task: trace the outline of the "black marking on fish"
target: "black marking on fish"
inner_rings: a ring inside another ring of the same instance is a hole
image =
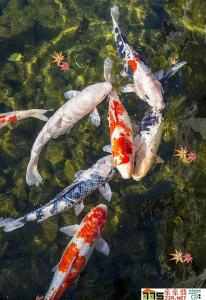
[[[146,112],[144,117],[140,123],[140,134],[143,131],[150,131],[151,127],[152,127],[159,123],[159,118],[156,112],[151,109],[148,109]]]
[[[130,80],[133,80],[133,70],[129,67],[128,66],[127,73]]]
[[[67,187],[62,191],[58,195],[45,205],[35,211],[28,214],[22,219],[22,223],[24,224],[31,220],[31,216],[35,215],[37,221],[40,221],[64,211],[73,207],[77,204],[84,200],[84,198],[100,187],[113,176],[115,171],[112,167],[111,170],[107,178],[101,176],[96,172],[90,175],[90,178],[86,178],[80,179],[75,180],[73,184]]]

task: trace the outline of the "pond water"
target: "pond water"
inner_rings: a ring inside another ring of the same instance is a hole
[[[109,215],[103,236],[110,246],[110,256],[106,257],[95,251],[81,275],[77,286],[68,291],[62,299],[85,300],[140,299],[139,287],[206,287],[206,257],[205,253],[206,243],[206,118],[206,83],[205,79],[206,63],[206,2],[199,0],[144,0],[117,1],[120,8],[120,26],[130,43],[137,49],[141,48],[152,70],[168,69],[171,65],[172,60],[184,60],[188,63],[169,81],[164,94],[165,102],[163,135],[158,153],[164,160],[164,164],[159,164],[153,167],[145,178],[139,182],[132,180],[123,180],[117,175],[111,183],[113,194],[112,200],[109,204]],[[115,84],[117,89],[128,81],[118,76],[123,66],[117,53],[113,35],[110,9],[114,2],[106,0],[93,1],[64,0],[0,0],[0,112],[32,108],[57,109],[66,101],[63,96],[66,90],[80,90],[90,84],[103,81],[103,60],[108,56],[112,59],[117,80]],[[99,128],[92,125],[87,116],[72,129],[70,134],[50,141],[41,153],[39,167],[44,180],[42,186],[29,188],[24,180],[31,148],[39,131],[43,127],[43,122],[35,119],[25,119],[0,130],[0,217],[19,217],[46,203],[65,187],[72,183],[76,171],[87,168],[104,155],[102,147],[109,142],[107,114],[108,102],[104,101],[98,108],[102,122]],[[0,300],[35,299],[36,295],[45,295],[53,275],[51,270],[57,263],[69,240],[59,232],[59,227],[80,222],[85,214],[98,203],[106,203],[99,192],[95,192],[85,200],[85,209],[78,218],[72,210],[51,218],[39,224],[33,223],[10,233],[0,232]],[[137,98],[134,93],[120,96],[133,122],[140,122],[145,111],[145,104]],[[197,161],[190,163],[183,162],[173,155],[182,145],[197,154]],[[175,249],[191,253],[194,261],[187,265],[169,260]],[[63,53],[69,64],[69,70],[63,73],[51,59],[54,51]]]

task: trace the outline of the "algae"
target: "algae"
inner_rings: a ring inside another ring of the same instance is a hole
[[[110,255],[107,259],[95,251],[81,276],[77,287],[66,294],[64,299],[136,299],[139,287],[149,286],[158,287],[173,286],[206,287],[205,278],[205,254],[206,241],[205,215],[206,173],[204,121],[205,115],[205,64],[205,2],[184,0],[178,1],[120,1],[120,25],[123,32],[131,43],[142,55],[154,71],[163,68],[165,72],[170,66],[173,59],[187,61],[187,65],[165,87],[166,108],[164,112],[164,126],[161,144],[158,152],[165,162],[162,166],[155,166],[141,182],[124,181],[117,175],[111,183],[113,198],[109,205],[109,214],[104,236],[110,246]],[[56,109],[65,103],[63,92],[72,89],[79,90],[92,83],[103,81],[103,61],[109,55],[113,60],[117,88],[129,81],[119,76],[122,65],[115,46],[109,9],[113,3],[107,0],[91,1],[12,0],[0,2],[0,107],[1,113],[14,110],[35,108]],[[26,119],[2,129],[0,133],[0,217],[18,217],[48,202],[59,192],[73,181],[75,172],[87,168],[104,155],[102,147],[109,143],[107,112],[108,102],[104,101],[98,108],[101,116],[101,124],[99,128],[94,127],[87,116],[73,128],[69,135],[50,141],[41,154],[39,165],[44,180],[42,186],[29,188],[25,183],[25,173],[32,145],[44,122],[32,119]],[[0,299],[25,300],[34,299],[37,294],[44,295],[52,278],[51,270],[57,263],[69,240],[57,231],[59,227],[80,222],[85,213],[96,204],[104,201],[97,191],[84,201],[85,209],[77,219],[72,210],[50,219],[41,224],[29,224],[23,229],[9,233],[0,232]],[[145,105],[132,94],[120,95],[133,121],[138,123],[144,115]],[[192,253],[194,259],[192,265],[184,270],[172,262],[169,255],[175,248]],[[184,164],[174,157],[174,149],[184,145],[197,153],[197,161],[192,164]],[[70,66],[67,72],[63,72],[51,61],[54,51],[63,53]],[[12,61],[7,60],[16,54]]]

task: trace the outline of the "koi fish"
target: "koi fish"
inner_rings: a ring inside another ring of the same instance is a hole
[[[111,14],[113,23],[115,39],[117,47],[118,52],[123,62],[124,69],[121,75],[128,75],[129,79],[131,79],[135,84],[130,84],[121,89],[122,92],[135,92],[139,98],[143,100],[153,107],[158,111],[160,111],[165,107],[163,99],[161,83],[156,78],[149,67],[142,61],[138,52],[131,47],[126,39],[122,34],[120,29],[118,25],[119,15],[119,10],[118,6],[113,6],[111,10]]]
[[[41,222],[50,217],[60,213],[73,207],[77,216],[80,213],[84,207],[83,200],[94,191],[98,189],[105,199],[109,201],[111,200],[112,194],[110,186],[108,182],[114,175],[115,173],[114,163],[112,155],[108,155],[98,160],[94,165],[92,165],[89,169],[85,170],[78,171],[75,175],[76,179],[72,184],[67,187],[48,203],[32,212],[27,214],[24,216],[17,219],[7,218],[0,221],[0,227],[6,232],[12,231],[23,226],[28,222],[33,221]]]
[[[80,225],[73,225],[61,228],[60,227],[60,231],[69,236],[72,236],[72,238],[65,250],[57,266],[53,270],[55,273],[48,291],[43,299],[46,300],[55,300],[60,299],[63,294],[70,288],[72,284],[77,282],[82,271],[86,265],[94,249],[94,248],[102,253],[107,256],[109,255],[109,247],[105,240],[101,236],[104,229],[107,217],[107,205],[100,204],[94,208],[87,214],[83,220]]]
[[[147,110],[143,119],[140,124],[139,128],[139,132],[137,134],[134,139],[135,149],[135,161],[134,170],[132,176],[134,180],[139,181],[144,177],[145,177],[148,172],[154,163],[161,163],[164,161],[156,154],[159,146],[162,134],[162,114],[157,112],[152,109]]]
[[[97,126],[100,124],[100,118],[96,108],[97,105],[100,104],[111,91],[112,90],[112,86],[110,82],[103,82],[99,83],[93,84],[87,87],[80,92],[76,91],[70,91],[66,93],[66,97],[71,99],[58,109],[41,130],[34,143],[32,149],[29,163],[27,167],[26,180],[27,184],[31,186],[35,184],[37,186],[42,182],[42,178],[38,171],[37,166],[40,154],[42,149],[47,142],[52,138],[56,138],[64,133],[68,134],[73,126],[86,115],[90,113],[92,123]],[[107,68],[106,72],[109,70]]]
[[[116,91],[113,89],[109,96],[109,125],[110,133],[111,149],[114,160],[115,167],[117,168],[122,178],[127,179],[131,177],[132,175],[134,164],[134,155],[133,138],[133,134],[132,125],[128,114],[118,96]]]
[[[47,121],[48,119],[44,114],[50,110],[38,109],[32,109],[30,110],[26,110],[10,112],[0,114],[0,128],[2,128],[8,125],[9,124],[16,122],[16,121],[31,117],[33,117],[39,119],[43,121]]]
[[[162,81],[164,84],[167,79],[177,72],[179,68],[186,64],[186,62],[181,62],[174,65],[165,75],[162,69],[157,72],[154,75],[151,70],[144,62],[141,58],[140,54],[129,44],[127,40],[123,35],[118,25],[119,15],[119,10],[118,6],[114,5],[111,9],[111,15],[113,23],[114,32],[116,45],[119,54],[123,62],[123,70],[121,73],[122,76],[128,76],[130,80],[134,82],[133,84],[128,84],[120,89],[122,93],[135,92],[139,98],[146,102],[158,112],[163,110],[165,106],[163,98],[163,89],[161,83]]]

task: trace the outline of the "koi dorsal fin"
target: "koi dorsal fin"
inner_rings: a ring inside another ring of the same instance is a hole
[[[60,229],[60,233],[61,232],[67,235],[68,236],[74,236],[74,235],[79,229],[79,225],[77,224],[73,225],[70,225],[65,227],[61,227]]]
[[[78,216],[84,208],[84,205],[82,201],[80,203],[74,206],[74,210],[77,217]]]
[[[99,191],[102,195],[107,201],[110,201],[112,197],[112,192],[109,184],[107,182],[99,188]]]

